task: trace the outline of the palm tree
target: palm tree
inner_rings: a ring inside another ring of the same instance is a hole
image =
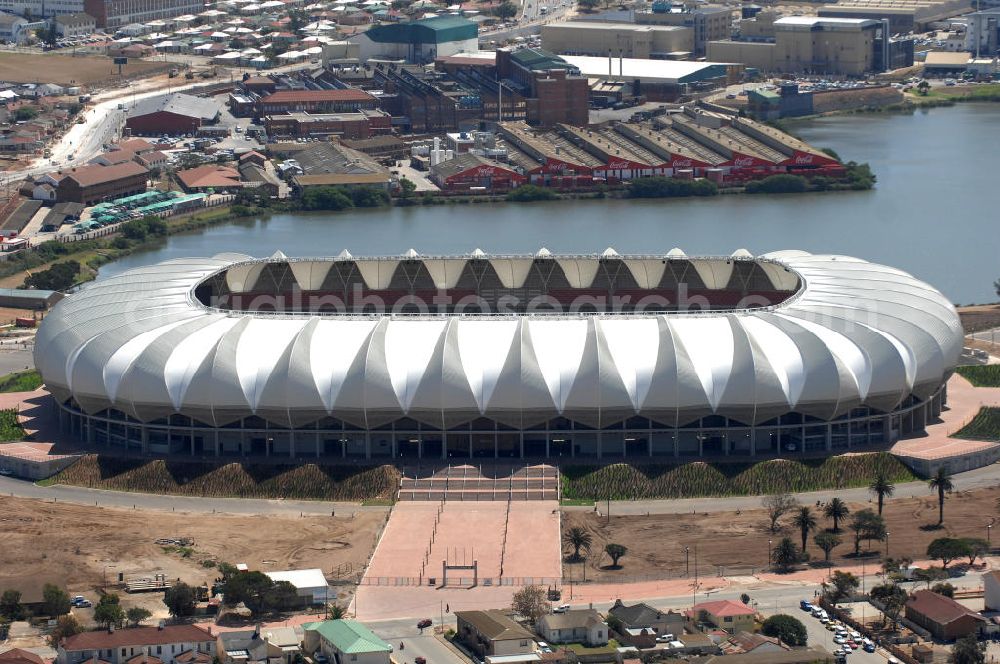
[[[563,539],[566,544],[574,548],[573,560],[580,560],[580,549],[590,552],[593,542],[592,534],[583,528],[578,526],[574,526],[565,533]]]
[[[839,532],[839,521],[845,518],[849,515],[850,511],[846,504],[841,499],[834,497],[826,505],[824,509],[824,515],[828,518],[833,518],[833,532]]]
[[[775,547],[772,556],[774,565],[778,567],[780,571],[788,571],[794,564],[800,560],[800,553],[796,547],[794,542],[789,538],[785,536]]]
[[[872,482],[869,487],[869,492],[877,497],[878,515],[882,515],[884,500],[885,497],[890,497],[894,494],[895,485],[886,477],[884,473],[880,471]]]
[[[801,506],[795,515],[792,522],[794,526],[800,529],[802,544],[801,550],[805,552],[809,533],[817,527],[817,518],[813,515],[809,506]]]
[[[939,520],[938,525],[943,525],[943,511],[945,500],[945,494],[954,491],[954,486],[951,475],[944,466],[938,468],[936,474],[928,480],[928,485],[931,490],[936,490],[938,494],[939,510]]]

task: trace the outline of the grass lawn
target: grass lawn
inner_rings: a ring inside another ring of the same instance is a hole
[[[983,407],[972,420],[961,429],[949,437],[960,439],[995,441],[1000,439],[1000,408]]]
[[[0,410],[0,441],[7,442],[23,440],[25,432],[19,423],[17,417],[17,411],[13,409]]]
[[[960,100],[970,100],[993,101],[1000,99],[1000,84],[982,84],[978,85],[970,85],[939,87],[931,88],[925,98],[939,99]]]
[[[0,393],[33,391],[42,385],[42,380],[38,372],[33,369],[28,371],[16,372],[0,377]]]
[[[553,650],[563,647],[567,648],[578,655],[598,655],[615,654],[619,644],[616,640],[610,639],[607,645],[596,647],[588,647],[581,643],[561,644],[552,644]]]
[[[956,368],[956,372],[967,379],[976,387],[1000,387],[1000,365],[975,365],[971,366],[961,366]]]
[[[571,499],[565,498],[560,501],[561,506],[594,506],[595,504],[594,500],[586,499]]]

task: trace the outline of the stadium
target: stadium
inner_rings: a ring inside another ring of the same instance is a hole
[[[412,250],[398,257],[291,259],[279,253],[265,260],[238,254],[165,261],[97,282],[60,302],[39,327],[34,362],[60,406],[60,426],[89,446],[113,453],[325,461],[459,458],[672,459],[818,456],[881,446],[922,430],[941,410],[964,339],[957,314],[944,295],[905,272],[851,257],[784,250],[755,257],[742,249],[730,256],[691,257],[676,249],[664,255],[554,255],[544,249],[533,255],[421,256]]]

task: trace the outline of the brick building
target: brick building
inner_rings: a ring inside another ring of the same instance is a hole
[[[111,166],[95,165],[86,166],[63,172],[57,184],[57,201],[62,202],[76,202],[90,205],[104,200],[122,197],[145,192],[147,187],[148,170],[132,160]]]
[[[133,134],[144,135],[178,134],[193,133],[204,125],[215,123],[221,110],[215,101],[180,93],[170,95],[164,95],[141,100],[128,111],[126,126]]]
[[[515,171],[511,167],[494,162],[471,153],[466,153],[431,167],[431,179],[444,191],[466,191],[477,189],[482,192],[500,192],[507,191],[527,182],[527,177]]]
[[[951,598],[926,590],[919,590],[911,595],[905,606],[905,617],[930,632],[935,638],[943,640],[953,640],[971,634],[978,634],[981,629],[989,624],[986,618]]]
[[[588,80],[580,74],[578,69],[561,58],[541,49],[524,49],[517,51],[499,49],[496,56],[496,66],[499,76],[512,82],[526,102],[526,120],[530,125],[549,126],[561,123],[583,126],[588,123],[588,109],[589,89]]]
[[[321,90],[279,90],[260,99],[257,105],[257,112],[261,116],[284,114],[297,112],[318,113],[353,113],[362,110],[375,110],[378,104],[376,98],[365,90],[351,89],[325,89]]]
[[[210,656],[215,654],[216,639],[207,631],[195,625],[184,624],[159,627],[140,627],[120,630],[84,632],[65,638],[58,648],[57,664],[80,664],[86,661],[99,659],[110,664],[125,664],[134,658],[141,662],[145,656],[151,662],[157,660],[165,664],[172,664],[176,661],[189,661],[185,656],[194,653],[204,653]]]
[[[350,139],[363,139],[391,133],[391,116],[380,110],[363,110],[355,113],[314,114],[299,112],[280,115],[269,115],[264,118],[264,125],[269,137],[298,137],[335,135]]]

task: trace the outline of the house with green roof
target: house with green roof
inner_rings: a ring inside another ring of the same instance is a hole
[[[303,624],[303,636],[304,653],[311,655],[322,653],[331,664],[389,664],[392,647],[359,622],[352,620],[330,620]]]
[[[429,63],[440,57],[450,56],[461,52],[478,50],[478,24],[458,16],[448,15],[400,23],[387,23],[374,26],[351,39],[359,44],[360,60],[364,63],[373,58],[395,60],[404,60],[410,63]]]

